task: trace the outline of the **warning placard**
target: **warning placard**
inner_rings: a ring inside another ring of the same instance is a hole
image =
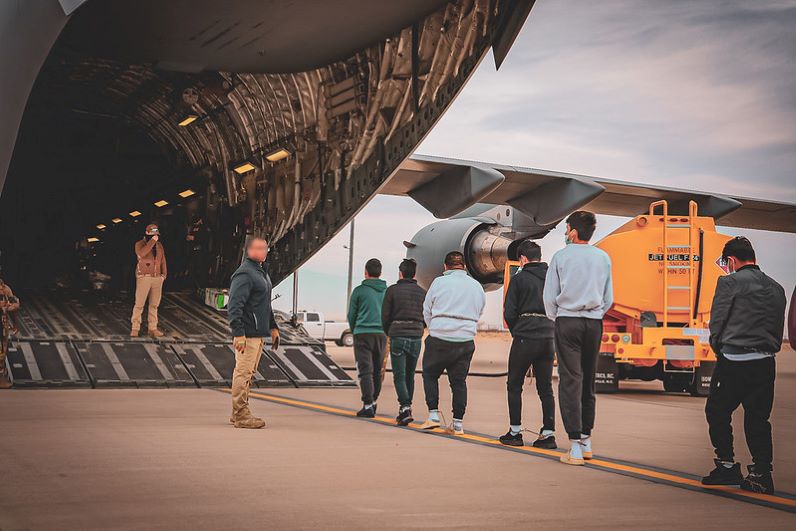
[[[716,259],[715,263],[718,267],[723,270],[725,274],[729,274],[729,269],[727,263],[727,261],[720,256]]]

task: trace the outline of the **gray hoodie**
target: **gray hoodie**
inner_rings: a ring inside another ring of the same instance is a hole
[[[546,314],[551,320],[560,317],[581,317],[601,320],[613,303],[611,264],[609,256],[602,250],[587,244],[569,244],[555,254],[550,263],[546,277],[543,295]]]

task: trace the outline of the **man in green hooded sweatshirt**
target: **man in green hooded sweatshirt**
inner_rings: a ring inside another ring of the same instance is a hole
[[[382,264],[378,259],[372,258],[365,263],[365,280],[352,291],[348,311],[348,321],[354,337],[354,351],[361,391],[363,407],[356,415],[360,417],[373,418],[376,412],[376,404],[381,388],[381,368],[385,358],[387,338],[382,326],[381,311],[387,283],[379,278],[382,272]]]

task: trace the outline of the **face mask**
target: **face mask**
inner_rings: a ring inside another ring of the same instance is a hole
[[[734,261],[732,261],[728,259],[727,262],[728,273],[731,274],[735,274],[737,270],[736,270]]]
[[[564,238],[565,245],[568,245],[572,243],[569,236],[569,233],[565,233]]]

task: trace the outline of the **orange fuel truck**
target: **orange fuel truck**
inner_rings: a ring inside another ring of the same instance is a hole
[[[651,203],[648,213],[635,217],[596,244],[611,257],[613,278],[614,304],[604,318],[604,332],[597,367],[597,392],[616,392],[622,379],[662,380],[664,389],[671,392],[688,392],[696,396],[706,396],[716,359],[708,344],[710,308],[718,276],[726,274],[726,266],[721,259],[722,247],[730,237],[717,233],[713,217],[699,217],[697,203],[690,201],[687,215],[671,215],[666,200]],[[506,265],[506,281],[517,266],[516,261]]]

